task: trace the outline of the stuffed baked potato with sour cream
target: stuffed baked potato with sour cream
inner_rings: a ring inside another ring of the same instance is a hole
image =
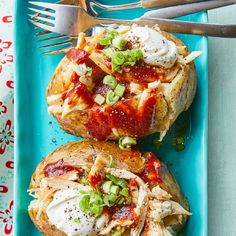
[[[160,162],[152,152],[142,153],[136,149],[130,150],[121,150],[115,144],[101,141],[90,141],[86,140],[69,143],[60,147],[50,154],[39,164],[34,173],[31,180],[29,192],[36,199],[30,202],[28,211],[32,220],[37,227],[44,235],[51,236],[60,236],[121,235],[139,236],[164,235],[169,236],[181,230],[190,214],[188,210],[188,204],[174,178],[163,163]]]
[[[196,73],[193,61],[201,52],[197,51],[190,53],[182,41],[171,34],[161,31],[157,27],[153,28],[121,25],[117,28],[108,28],[91,37],[85,37],[84,33],[79,34],[77,47],[70,49],[58,66],[47,88],[47,95],[48,110],[57,120],[62,128],[69,133],[86,138],[93,138],[99,140],[114,140],[125,136],[137,138],[159,131],[161,139],[182,111],[187,110],[193,100],[196,90]]]

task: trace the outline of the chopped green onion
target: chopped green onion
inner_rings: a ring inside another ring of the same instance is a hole
[[[89,193],[83,190],[79,190],[79,193],[85,195],[85,194],[89,195]]]
[[[105,99],[102,95],[98,94],[97,94],[94,99],[95,103],[99,104],[97,105],[102,105],[105,101]]]
[[[131,49],[129,52],[130,57],[134,60],[132,61],[137,61],[143,58],[143,55],[141,49],[137,49],[139,48],[135,49]]]
[[[103,46],[109,46],[107,45],[111,44],[111,38],[109,37],[105,37],[107,36],[104,37],[99,39],[99,44]]]
[[[120,36],[116,36],[112,41],[113,46],[116,48],[120,50],[123,50],[125,47],[127,42],[124,37]]]
[[[82,197],[79,203],[80,209],[84,212],[89,210],[89,204],[90,196],[86,195]]]
[[[123,188],[127,187],[128,185],[128,184],[125,180],[119,179],[118,183],[117,184]]]
[[[105,32],[107,32],[107,36],[108,36],[113,39],[114,37],[118,35],[118,32],[114,29],[110,29]]]
[[[114,184],[117,184],[119,180],[118,178],[111,174],[107,174],[106,177],[111,180]]]
[[[97,216],[100,216],[102,213],[103,209],[104,208],[100,205],[93,204],[90,208],[90,211]]]
[[[106,31],[106,32],[105,36],[99,39],[99,44],[103,46],[107,46],[111,44],[112,39],[118,34],[118,32],[114,30],[110,30]]]
[[[119,96],[115,95],[115,93],[111,90],[109,91],[108,92],[106,96],[106,103],[109,105],[113,105],[119,100]]]
[[[92,74],[92,68],[87,66],[86,69],[87,73],[85,74],[90,75]]]
[[[90,205],[94,203],[99,204],[103,204],[103,200],[100,194],[98,193],[93,192],[90,197],[89,203]]]
[[[174,138],[173,139],[172,144],[175,148],[176,151],[179,152],[184,150],[185,148],[185,137],[181,136]]]
[[[80,178],[80,182],[85,185],[89,184],[88,183],[88,179],[87,178],[83,176],[84,177]]]
[[[112,70],[112,71],[116,71],[121,72],[122,70],[121,66],[132,66],[138,61],[143,58],[143,55],[141,50],[139,49],[134,49],[123,51],[116,51],[110,48],[108,48],[103,50],[103,53],[106,57],[111,58]]]
[[[117,96],[122,97],[125,91],[125,86],[118,84],[115,89],[114,91],[116,95],[119,95]]]
[[[112,89],[115,89],[117,85],[117,81],[114,77],[110,75],[106,75],[103,80],[103,83],[107,85]]]
[[[177,137],[176,140],[176,144],[184,144],[185,140],[185,138],[181,136],[182,137]]]
[[[128,197],[129,196],[129,192],[127,188],[123,188],[120,192],[121,195]]]
[[[123,188],[127,187],[128,185],[128,184],[125,180],[121,179],[118,178],[111,174],[107,174],[106,177],[111,180],[114,184],[121,186]]]
[[[106,48],[108,49],[105,49],[102,51],[105,56],[109,58],[111,58],[114,52],[115,51],[111,48]]]
[[[102,188],[105,193],[109,193],[111,189],[112,183],[112,181],[108,181],[104,182],[104,184],[102,186]]]
[[[118,196],[114,194],[110,194],[109,196],[108,194],[108,200],[111,202],[115,202],[117,200]]]
[[[125,201],[124,198],[120,198],[118,202],[118,204],[121,204]]]
[[[175,146],[175,150],[178,152],[183,151],[185,149],[185,145],[183,144],[179,144]]]
[[[114,160],[113,156],[110,155],[110,157],[109,168],[114,168]]]
[[[134,61],[127,61],[122,65],[126,67],[130,66],[134,66],[136,62]]]
[[[130,205],[132,201],[131,195],[130,197],[129,195],[126,199],[126,204]]]
[[[112,205],[109,200],[110,195],[105,195],[103,198],[104,204],[109,207],[113,206]]]
[[[119,186],[114,185],[112,186],[111,187],[110,192],[116,195],[118,194],[120,189]]]
[[[122,234],[120,232],[116,231],[112,233],[111,236],[121,236]]]
[[[121,52],[114,52],[112,56],[112,64],[117,65],[121,65],[125,62],[125,58],[123,53]]]
[[[72,220],[75,222],[76,223],[80,223],[80,218],[76,218]]]
[[[136,145],[137,143],[137,142],[135,138],[127,137],[122,137],[124,138],[120,138],[119,141],[119,147],[122,149],[127,149],[131,147],[132,145]]]

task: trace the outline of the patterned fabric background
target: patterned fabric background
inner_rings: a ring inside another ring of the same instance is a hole
[[[13,152],[14,138],[13,107],[14,101],[13,90],[14,86],[13,77],[13,41],[12,43],[13,36],[12,11],[14,2],[11,0],[0,0],[0,236],[12,235],[12,231],[13,197]]]

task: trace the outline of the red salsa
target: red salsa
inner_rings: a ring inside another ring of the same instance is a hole
[[[95,139],[102,140],[106,139],[110,134],[112,130],[109,124],[109,118],[106,113],[101,111],[98,106],[95,108],[90,110],[90,112],[86,126],[89,132]]]
[[[160,72],[155,69],[155,67],[147,66],[148,65],[141,63],[139,63],[129,68],[129,71],[127,72],[123,70],[122,73],[115,72],[114,75],[116,75],[120,80],[131,81],[138,83],[147,83],[156,81],[161,79],[166,76],[165,75],[165,74]]]
[[[87,66],[88,64],[88,66],[92,63],[94,62],[89,58],[89,54],[83,50],[78,48],[72,48],[67,52],[66,56],[70,61],[78,64],[86,63]]]
[[[162,182],[161,164],[160,162],[154,154],[150,152],[151,153],[148,153],[143,173],[141,175],[143,179],[147,182],[153,183],[158,182],[158,183]]]
[[[87,124],[86,125],[90,133],[94,138],[99,139],[105,139],[111,132],[112,128],[122,129],[128,135],[137,137],[145,135],[149,130],[151,125],[153,113],[155,109],[156,101],[156,93],[152,93],[149,97],[144,103],[138,110],[134,109],[132,105],[132,99],[128,99],[124,101],[119,102],[114,105],[109,107],[103,112],[98,109],[91,109]]]
[[[87,86],[82,83],[78,82],[74,87],[74,88],[70,90],[66,93],[65,94],[62,98],[65,99],[67,98],[68,100],[68,104],[73,104],[78,97],[80,97],[83,101],[85,103],[88,105],[92,106],[94,102],[92,98],[92,94],[91,93],[88,89]]]
[[[63,159],[61,159],[55,163],[49,164],[44,167],[44,175],[47,177],[60,176],[68,173],[69,172],[73,171],[77,171],[80,177],[81,176],[85,173],[84,172],[83,169],[68,165],[65,165]]]
[[[101,175],[94,174],[96,175],[91,176],[89,181],[92,187],[96,188],[99,183],[102,179]]]

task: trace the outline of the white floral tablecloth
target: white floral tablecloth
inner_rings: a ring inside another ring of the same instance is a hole
[[[14,98],[13,91],[14,87],[13,70],[13,25],[12,20],[13,8],[14,0],[0,0],[0,236],[12,235],[13,219],[12,220],[13,208],[13,165],[14,135],[13,112]]]

